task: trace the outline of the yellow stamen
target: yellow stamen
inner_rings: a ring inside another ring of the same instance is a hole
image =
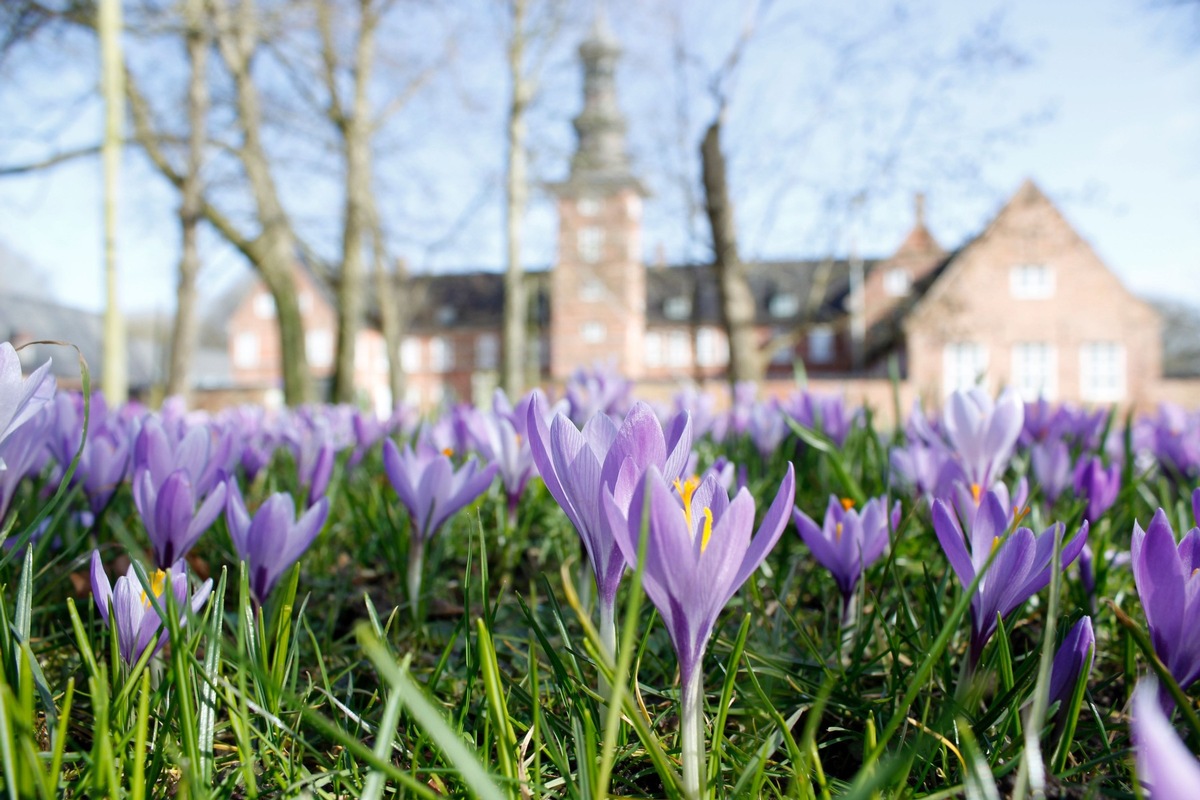
[[[689,531],[693,530],[693,522],[691,510],[691,503],[694,493],[700,484],[699,478],[693,474],[685,480],[675,479],[674,483],[674,487],[681,496],[685,518]]]
[[[839,542],[843,532],[843,522],[838,522],[835,526],[835,537]]]
[[[713,517],[711,510],[707,507],[703,508],[704,521],[700,547],[701,554],[705,551],[708,545],[712,533]]]
[[[1022,509],[1018,507],[1014,506],[1013,510],[1014,516],[1013,528],[1017,527],[1030,512],[1030,508],[1027,506]]]
[[[990,553],[993,555],[998,548],[1001,542],[1001,536],[994,536],[992,541]]]
[[[442,454],[448,457],[454,457],[454,452],[453,448],[447,447],[442,450]]]
[[[982,488],[979,484],[972,483],[970,487],[972,497],[975,503],[978,504],[980,503]]]
[[[1194,569],[1191,575],[1191,577],[1195,577],[1196,573],[1200,573],[1200,568],[1195,568],[1197,569]]]
[[[848,511],[852,509],[854,505],[854,500],[850,498],[845,498],[845,497],[840,500],[842,506],[845,511]]]
[[[151,579],[151,590],[156,598],[161,597],[163,592],[167,576],[167,573],[161,570],[156,570]],[[145,591],[143,591],[141,597],[142,604],[147,607],[151,607],[151,603]]]

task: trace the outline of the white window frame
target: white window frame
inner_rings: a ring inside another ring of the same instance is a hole
[[[834,360],[835,350],[835,336],[833,328],[828,325],[816,325],[809,330],[807,337],[808,360],[814,364],[828,364]]]
[[[408,336],[403,338],[400,350],[401,365],[406,375],[423,371],[423,345],[422,340],[416,337]]]
[[[577,236],[577,247],[580,260],[586,263],[598,263],[603,257],[604,231],[601,227],[587,226],[579,230]]]
[[[453,343],[445,337],[437,336],[429,339],[430,367],[432,372],[445,373],[453,371],[455,364],[455,357]]]
[[[590,344],[599,344],[607,341],[607,329],[604,323],[596,321],[585,321],[580,328],[580,336],[583,341]]]
[[[1053,297],[1055,292],[1055,277],[1054,270],[1048,265],[1041,263],[1026,263],[1013,266],[1010,270],[1010,291],[1013,297],[1019,299],[1048,299]]]
[[[667,341],[667,362],[670,367],[677,368],[686,368],[691,364],[690,338],[685,330],[674,330],[669,333]]]
[[[255,295],[253,299],[253,309],[255,316],[261,319],[274,319],[276,307],[273,296],[267,291],[262,291]]]
[[[331,367],[334,360],[334,344],[332,331],[326,328],[314,328],[305,333],[305,347],[310,366],[320,369]]]
[[[1041,341],[1016,342],[1012,348],[1012,384],[1024,401],[1031,402],[1041,399],[1052,401],[1057,399],[1058,389],[1058,372],[1057,351],[1052,343]]]
[[[475,365],[478,370],[493,370],[497,368],[499,363],[499,338],[496,333],[481,333],[475,340]]]
[[[704,327],[697,330],[696,345],[696,356],[697,364],[702,367],[717,367],[727,365],[729,355],[728,342],[722,330],[710,327]]]
[[[599,279],[594,277],[584,278],[584,280],[580,287],[580,299],[585,302],[599,302],[604,300],[607,292],[603,282]]]
[[[908,271],[902,268],[897,268],[888,269],[884,276],[884,290],[886,295],[890,297],[901,297],[909,295],[911,291],[911,277]]]
[[[986,386],[986,377],[988,362],[988,354],[986,346],[978,342],[959,341],[946,343],[943,349],[943,391],[946,396],[957,390],[966,390],[982,384]]]
[[[241,331],[235,335],[233,345],[233,362],[235,367],[246,369],[259,367],[261,354],[259,336],[255,331]]]
[[[1091,341],[1082,343],[1080,350],[1080,397],[1086,402],[1118,402],[1125,399],[1127,388],[1126,363],[1126,352],[1123,344],[1113,341]]]
[[[662,335],[658,332],[647,332],[643,343],[645,355],[645,363],[647,367],[657,368],[663,366],[664,362],[664,347]]]

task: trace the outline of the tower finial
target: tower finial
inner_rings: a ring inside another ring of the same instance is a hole
[[[924,192],[918,192],[914,194],[914,227],[925,227],[925,202],[926,200]]]
[[[591,32],[579,48],[584,74],[583,88],[584,107],[574,121],[579,144],[571,160],[570,184],[618,184],[636,182],[632,177],[625,136],[626,123],[618,105],[615,82],[615,65],[621,51],[618,43],[609,26],[603,0],[597,0]]]

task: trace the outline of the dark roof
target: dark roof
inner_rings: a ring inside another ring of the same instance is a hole
[[[21,342],[46,340],[61,341],[77,347],[86,360],[93,384],[98,384],[102,375],[103,321],[101,314],[63,306],[48,300],[4,293],[0,298],[0,340],[14,342],[18,347]],[[78,358],[70,347],[33,345],[22,351],[22,360],[27,368],[39,365],[49,358],[53,361],[52,372],[61,379],[71,382],[79,380],[80,374]],[[154,383],[159,373],[152,343],[131,337],[128,349],[128,378],[131,389],[147,388]]]
[[[451,328],[477,328],[500,329],[503,319],[504,274],[497,272],[467,272],[463,273],[429,274],[414,275],[398,289],[401,294],[409,328],[415,330]],[[530,289],[530,319],[541,327],[548,322],[548,274],[544,272],[525,272],[525,280]]]
[[[848,293],[850,266],[847,260],[819,260],[750,262],[746,264],[751,291],[755,299],[757,324],[776,325],[799,319],[807,321],[827,321],[845,314],[844,301]],[[704,323],[719,324],[721,317],[715,268],[711,264],[647,268],[647,324]],[[865,272],[872,271],[878,260],[864,260]]]

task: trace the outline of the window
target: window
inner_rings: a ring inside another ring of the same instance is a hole
[[[317,329],[306,332],[306,353],[311,366],[318,368],[326,368],[332,365],[333,359],[333,339],[331,331],[327,329]]]
[[[768,310],[771,316],[777,318],[786,318],[795,316],[799,309],[799,299],[795,294],[789,293],[779,293],[774,295],[770,298]]]
[[[584,341],[590,343],[601,343],[605,341],[607,337],[606,326],[601,322],[585,322],[581,327],[581,336]]]
[[[680,295],[670,297],[665,300],[663,306],[663,312],[666,317],[671,320],[684,320],[690,317],[691,313],[691,299],[686,296]]]
[[[307,291],[301,291],[298,297],[298,305],[302,314],[306,314],[310,312],[312,308],[312,294]]]
[[[827,364],[833,360],[834,352],[834,333],[831,327],[826,325],[819,325],[813,327],[808,333],[807,339],[808,351],[808,360],[814,364]]]
[[[260,350],[258,335],[253,332],[245,331],[237,334],[234,340],[233,362],[236,367],[243,368],[253,368],[259,364]]]
[[[775,365],[783,365],[792,364],[794,357],[794,352],[792,348],[785,346],[780,346],[771,353],[770,364]]]
[[[435,372],[448,372],[454,369],[454,352],[451,344],[445,337],[435,337],[430,340],[430,367]]]
[[[497,335],[493,333],[485,333],[477,337],[475,344],[475,360],[477,368],[483,370],[492,370],[497,367],[499,358],[499,340]]]
[[[906,296],[910,293],[911,285],[911,279],[908,271],[900,268],[893,268],[886,273],[884,277],[884,290],[887,295],[893,297],[899,297]]]
[[[405,400],[407,406],[414,407],[421,407],[421,393],[419,387],[409,384],[405,390]]]
[[[729,355],[728,342],[721,330],[706,327],[701,329],[697,332],[696,347],[697,353],[696,357],[698,365],[704,367],[722,366],[727,364]]]
[[[1122,400],[1125,396],[1125,352],[1123,346],[1115,342],[1086,342],[1081,346],[1080,355],[1081,394],[1083,400],[1095,402],[1110,402]]]
[[[439,325],[445,326],[454,323],[457,317],[457,311],[455,307],[451,305],[442,305],[437,309],[436,316],[436,320]]]
[[[981,383],[987,368],[987,350],[982,344],[971,342],[953,342],[946,345],[944,349],[943,380],[945,395],[954,391],[969,389]]]
[[[604,299],[606,293],[604,283],[597,278],[589,278],[585,280],[580,289],[580,299],[586,302],[598,302]]]
[[[604,238],[604,233],[602,229],[595,227],[587,227],[579,230],[577,245],[580,259],[587,263],[595,263],[601,261]]]
[[[253,301],[253,308],[255,316],[262,319],[270,319],[274,317],[275,313],[275,305],[273,296],[268,292],[264,291],[255,295]]]
[[[1054,293],[1054,274],[1050,267],[1043,264],[1021,264],[1013,267],[1010,272],[1010,289],[1013,297],[1023,299],[1044,299],[1052,297]]]
[[[670,367],[687,367],[690,362],[690,346],[689,337],[686,331],[672,331],[669,336],[668,343],[667,360]]]
[[[1055,399],[1057,392],[1057,364],[1056,351],[1053,345],[1043,342],[1022,342],[1014,345],[1012,353],[1012,369],[1014,386],[1025,401],[1033,401],[1043,398],[1049,400]]]
[[[402,341],[400,354],[402,367],[406,373],[412,373],[419,372],[423,369],[422,360],[422,352],[421,341],[414,337],[405,337]]]
[[[594,217],[600,212],[600,203],[597,199],[590,197],[581,197],[578,202],[577,207],[579,215],[583,217]]]
[[[650,332],[645,335],[644,344],[646,365],[649,367],[660,367],[663,363],[663,342],[661,334],[654,332]]]

